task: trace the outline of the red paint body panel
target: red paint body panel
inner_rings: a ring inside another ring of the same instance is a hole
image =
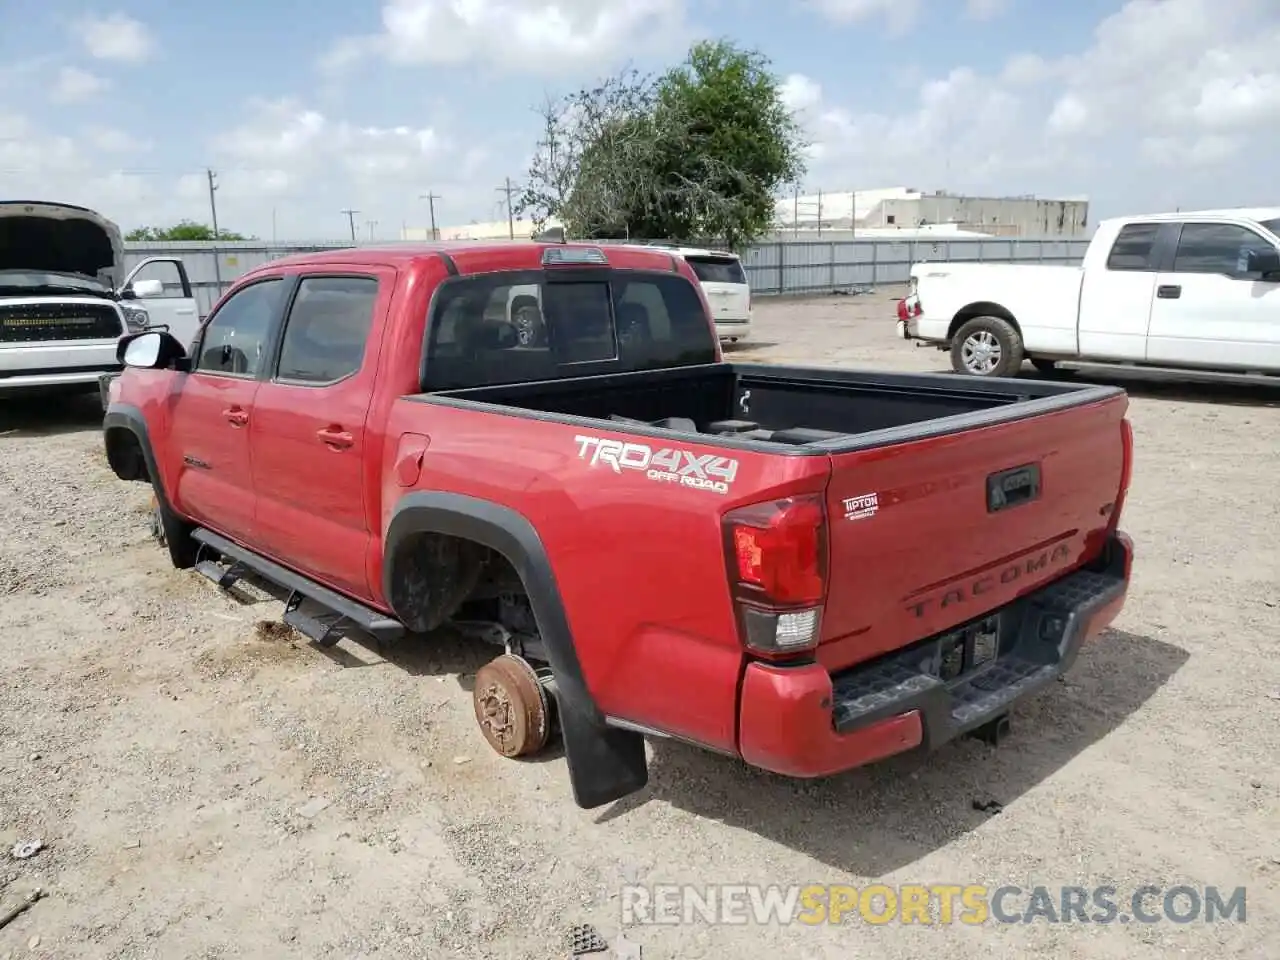
[[[740,729],[740,752],[746,763],[791,777],[814,778],[852,769],[921,745],[923,733],[920,715],[916,711],[893,717],[851,734],[839,734],[832,728],[831,710],[832,683],[830,673],[820,665],[796,668],[781,668],[754,662],[747,667],[743,681]]]
[[[1124,398],[929,439],[835,455],[793,456],[735,448],[739,469],[728,496],[650,481],[642,471],[611,472],[580,457],[580,435],[625,441],[636,439],[616,424],[581,425],[417,398],[430,298],[452,269],[461,275],[540,267],[541,245],[476,243],[437,247],[333,251],[272,262],[244,277],[224,296],[261,276],[340,272],[375,275],[381,285],[363,368],[345,381],[319,388],[159,371],[127,370],[111,397],[143,411],[163,484],[178,512],[380,611],[392,613],[383,585],[385,534],[398,501],[411,491],[444,491],[510,508],[532,524],[547,551],[588,688],[603,714],[732,753],[759,767],[794,776],[819,776],[854,767],[921,744],[922,717],[913,710],[844,735],[832,728],[832,675],[996,609],[1098,558],[1110,533],[1124,462],[1121,438]],[[801,494],[826,498],[829,572],[820,646],[807,667],[753,662],[744,652],[726,569],[723,515],[739,506]],[[991,516],[984,500],[987,475],[1017,466],[1030,456],[1042,467],[1041,499]],[[680,272],[703,295],[689,266],[658,249],[609,247],[611,266]],[[876,510],[846,520],[845,502],[874,493]],[[1088,632],[1095,633],[1119,611],[1123,596],[1092,616]],[[727,452],[686,435],[672,444],[699,454]],[[318,436],[325,429],[350,434],[351,445],[334,450]],[[233,427],[222,414],[235,405],[250,412],[248,427]],[[183,461],[192,454],[217,466],[207,471]]]

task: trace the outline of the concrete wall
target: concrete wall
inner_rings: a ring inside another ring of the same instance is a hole
[[[922,261],[1015,262],[1055,264],[1078,264],[1083,257],[1088,240],[1038,239],[965,239],[868,239],[792,240],[759,244],[745,252],[742,258],[754,293],[763,296],[840,291],[906,282],[911,264]],[[332,243],[300,245],[249,242],[217,245],[210,243],[126,243],[126,258],[129,268],[145,257],[176,256],[183,259],[198,298],[201,316],[206,315],[221,291],[242,274],[273,259],[301,252],[344,248],[350,244]]]

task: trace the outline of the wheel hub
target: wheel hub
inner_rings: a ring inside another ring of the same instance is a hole
[[[473,697],[476,720],[486,740],[495,751],[506,757],[524,756],[540,750],[549,740],[549,706],[546,693],[529,663],[517,655],[504,654],[483,667],[476,675]]]
[[[997,366],[1000,360],[1001,352],[999,342],[989,333],[984,331],[972,334],[966,339],[963,349],[965,363],[968,368],[976,372],[987,372]]]

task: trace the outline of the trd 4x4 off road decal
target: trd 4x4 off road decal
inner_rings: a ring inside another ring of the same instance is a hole
[[[602,463],[617,473],[627,470],[643,471],[648,479],[726,494],[737,473],[738,461],[715,455],[701,455],[689,450],[670,448],[656,450],[645,444],[579,435],[575,437],[581,459],[586,459],[593,467]]]

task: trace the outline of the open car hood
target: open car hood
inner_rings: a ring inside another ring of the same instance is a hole
[[[38,202],[0,201],[0,269],[32,270],[81,274],[105,280],[114,287],[123,277],[123,240],[117,225],[89,209],[65,204]]]

